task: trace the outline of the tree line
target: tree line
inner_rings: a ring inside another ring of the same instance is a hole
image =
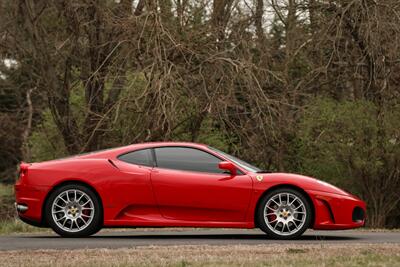
[[[267,170],[295,172],[313,176],[345,188],[366,200],[368,205],[368,224],[373,227],[398,227],[400,218],[400,3],[396,0],[90,0],[3,0],[0,5],[0,179],[4,182],[14,182],[18,161],[37,161],[138,142],[161,140],[182,140],[206,143],[239,156]]]

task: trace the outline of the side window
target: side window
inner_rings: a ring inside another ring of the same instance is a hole
[[[153,166],[152,162],[151,153],[150,149],[142,149],[144,150],[139,150],[120,155],[119,157],[118,155],[118,159],[125,162],[138,165],[148,166],[152,167]]]
[[[206,152],[196,149],[192,148],[180,147],[161,147],[155,149],[156,158],[157,166],[161,168],[173,169],[180,170],[200,172],[217,173],[223,173],[223,170],[218,168],[218,163],[222,161],[218,158]]]

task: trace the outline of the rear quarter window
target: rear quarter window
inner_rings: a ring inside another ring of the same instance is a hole
[[[126,153],[119,156],[118,155],[118,159],[127,163],[138,165],[153,167],[153,163],[150,149],[141,149],[143,150],[139,150]]]

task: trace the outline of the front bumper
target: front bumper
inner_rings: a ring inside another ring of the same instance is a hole
[[[324,230],[336,230],[357,228],[365,225],[366,213],[366,205],[363,201],[354,196],[348,195],[341,195],[332,193],[310,190],[306,191],[312,199],[315,210],[315,215],[313,229]]]

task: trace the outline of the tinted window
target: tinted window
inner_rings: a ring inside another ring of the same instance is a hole
[[[134,164],[148,166],[152,166],[152,164],[151,153],[149,149],[143,149],[145,150],[141,150],[135,151],[125,154],[119,156],[118,159],[125,162]]]
[[[174,169],[180,170],[200,172],[217,173],[223,173],[223,170],[218,168],[218,163],[223,161],[218,158],[206,152],[196,149],[180,147],[163,147],[161,148],[156,148],[155,150],[157,162],[157,166],[161,168]]]

